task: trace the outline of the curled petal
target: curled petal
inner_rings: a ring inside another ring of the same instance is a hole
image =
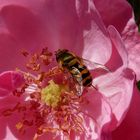
[[[108,101],[108,102],[111,106],[113,114],[112,117],[112,121],[109,129],[111,130],[118,126],[123,119],[126,113],[130,103],[132,96],[134,80],[135,80],[135,75],[133,71],[127,68],[128,64],[128,55],[121,38],[119,34],[113,26],[109,26],[108,29],[112,43],[113,49],[112,53],[112,57],[110,59],[107,64],[111,70],[116,70],[115,72],[109,73],[103,76],[101,76],[97,78],[95,78],[94,83],[93,85],[97,85],[97,86],[99,90]],[[116,66],[117,64],[117,68]]]
[[[130,69],[127,68],[122,71],[121,69],[120,69],[115,72],[107,74],[104,76],[99,77],[95,79],[95,83],[93,84],[97,85],[99,90],[107,100],[110,105],[112,109],[113,114],[112,117],[112,122],[109,129],[111,130],[115,128],[120,124],[127,112],[132,98],[133,89],[134,79],[135,81],[135,76],[134,72]]]
[[[108,29],[108,33],[109,31],[110,38],[112,41],[112,47],[113,45],[112,50],[112,56],[108,62],[108,64],[107,65],[111,68],[109,69],[113,69],[113,70],[121,66],[123,67],[121,68],[129,66],[128,65],[128,57],[126,49],[122,40],[119,34],[116,29],[112,26],[109,26]]]
[[[137,80],[140,80],[140,70],[139,72],[140,66],[139,68],[140,58],[139,56],[140,52],[140,34],[138,32],[138,28],[134,20],[134,17],[132,17],[127,24],[122,34],[122,38],[125,44],[126,50],[127,48],[128,54],[129,64],[128,64],[130,68],[134,70],[135,71]]]
[[[89,26],[86,30],[84,26],[84,48],[82,57],[92,61],[97,62],[103,64],[105,64],[107,62],[111,55],[111,43],[107,31],[104,26],[99,14],[95,7],[93,2],[92,1],[88,1],[88,7],[86,11],[84,8],[80,10],[82,11],[84,15],[82,16],[81,17],[81,23],[85,22],[85,15],[86,17],[88,16],[90,20],[87,21]],[[82,5],[81,8],[84,7],[85,2],[83,1],[82,1],[78,3]],[[103,55],[98,55],[101,54]]]

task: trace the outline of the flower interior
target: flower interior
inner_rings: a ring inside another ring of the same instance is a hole
[[[35,133],[32,139],[37,140],[41,136],[51,132],[54,137],[54,139],[58,136],[62,135],[68,139],[69,139],[70,133],[73,131],[79,135],[85,131],[83,123],[83,120],[80,109],[80,104],[86,103],[85,102],[82,96],[77,96],[76,84],[72,78],[71,79],[69,73],[65,73],[62,69],[57,66],[50,68],[49,70],[44,70],[44,66],[46,68],[53,62],[53,53],[49,52],[47,48],[44,48],[41,53],[37,54],[38,53],[30,54],[26,51],[22,51],[22,53],[25,57],[30,58],[26,65],[26,69],[31,72],[24,72],[18,69],[17,71],[23,74],[25,82],[22,86],[13,91],[13,96],[25,100],[21,102],[17,102],[15,106],[11,108],[8,108],[3,111],[3,117],[9,117],[16,112],[22,114],[21,119],[16,123],[15,127],[19,133],[25,134],[27,128],[34,127],[35,129]],[[34,72],[34,75],[30,74]]]

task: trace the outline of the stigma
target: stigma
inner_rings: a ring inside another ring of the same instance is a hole
[[[57,107],[61,102],[62,101],[61,94],[63,90],[65,92],[66,91],[64,87],[61,85],[56,84],[52,79],[50,82],[49,80],[49,85],[42,89],[41,92],[41,98],[42,102],[46,103],[47,105],[53,108]]]

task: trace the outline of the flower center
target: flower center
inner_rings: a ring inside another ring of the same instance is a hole
[[[84,132],[83,119],[80,113],[80,104],[83,103],[83,98],[77,96],[76,91],[76,86],[73,80],[69,80],[69,76],[67,75],[57,67],[52,68],[48,71],[44,71],[41,69],[42,65],[48,66],[51,62],[52,58],[51,59],[52,54],[48,52],[47,48],[43,50],[41,54],[33,54],[30,60],[27,65],[27,68],[35,72],[37,76],[33,76],[32,74],[28,73],[20,72],[24,74],[25,84],[20,88],[16,89],[12,95],[22,98],[23,95],[23,102],[16,104],[13,108],[7,109],[3,111],[3,116],[7,116],[14,115],[14,112],[19,112],[23,114],[21,118],[15,126],[19,132],[25,133],[27,128],[34,126],[36,130],[34,137],[34,140],[36,140],[42,135],[49,132],[53,133],[55,137],[62,134],[68,138],[72,130],[76,132],[76,133],[80,133]],[[29,54],[24,52],[23,54],[26,58]]]
[[[41,100],[49,106],[53,107],[54,108],[58,106],[62,99],[61,96],[62,91],[65,91],[64,86],[63,86],[56,84],[52,79],[50,82],[49,80],[49,85],[42,89],[41,92]]]

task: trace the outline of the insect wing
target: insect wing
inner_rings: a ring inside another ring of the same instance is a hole
[[[83,62],[88,69],[88,70],[101,69],[107,71],[105,72],[110,72],[109,68],[108,68],[105,66],[101,64],[91,61],[90,61],[86,59],[83,59],[82,57]]]

